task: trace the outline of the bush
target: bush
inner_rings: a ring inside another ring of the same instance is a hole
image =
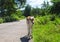
[[[4,18],[4,22],[11,22],[10,16],[5,16],[7,17],[2,17]]]
[[[20,20],[18,16],[16,14],[12,14],[10,17],[11,21],[15,21]]]
[[[54,23],[54,24],[59,25],[60,25],[60,18],[56,17]]]
[[[3,23],[4,22],[3,18],[0,18],[0,23]]]
[[[55,16],[53,14],[50,18],[51,21],[54,21],[55,20]]]
[[[4,22],[8,22],[17,21],[19,20],[19,17],[15,14],[11,14],[11,16],[8,16],[4,17]]]
[[[21,15],[22,17],[23,15],[22,11],[19,10],[15,12],[17,13],[14,15],[17,15],[20,19]]]
[[[33,27],[33,31],[32,35],[33,33],[33,38],[34,42],[60,42],[60,18],[58,18],[56,17],[52,22],[50,19],[51,16],[43,16],[41,17],[42,16],[35,18],[35,22]],[[43,23],[46,21],[47,21],[47,23]],[[56,23],[56,24],[55,25],[55,23]]]
[[[45,24],[50,21],[50,15],[46,16],[48,15],[44,16],[41,16],[36,18],[37,23],[44,24]]]

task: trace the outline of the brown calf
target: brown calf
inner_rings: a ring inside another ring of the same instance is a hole
[[[34,16],[29,16],[25,19],[27,19],[27,23],[28,29],[28,37],[30,38],[32,35],[32,27],[34,23]]]

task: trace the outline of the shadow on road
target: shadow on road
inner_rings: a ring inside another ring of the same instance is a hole
[[[25,35],[24,37],[20,38],[21,42],[29,42],[30,38],[29,40]]]

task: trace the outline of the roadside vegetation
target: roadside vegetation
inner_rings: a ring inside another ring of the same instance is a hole
[[[19,7],[17,7],[17,4],[19,3],[14,1],[14,0],[6,0],[4,1],[4,0],[2,0],[0,1],[1,5],[0,5],[1,8],[0,8],[0,23],[4,23],[5,22],[19,21],[20,19],[23,19],[25,17],[29,15],[33,15],[35,18],[34,20],[35,21],[33,26],[33,32],[32,35],[33,35],[33,40],[34,42],[60,42],[60,0],[51,0],[52,5],[49,5],[49,2],[46,2],[44,1],[44,3],[43,3],[41,8],[38,8],[38,7],[34,8],[29,5],[25,5],[26,2],[26,0],[24,0],[22,1],[22,0],[18,0],[20,2],[20,6]],[[21,9],[23,6],[25,9],[21,11],[21,10],[18,10],[18,9]],[[7,4],[8,2],[9,4]],[[17,8],[16,7],[17,7]],[[18,11],[17,10],[18,10]]]
[[[48,16],[37,16],[35,19],[35,23],[33,27],[33,38],[34,42],[60,42],[60,18],[56,16],[55,17],[54,21],[53,19],[52,21],[51,15],[46,15]]]
[[[53,5],[51,6],[47,6],[49,7],[45,6],[48,4],[45,4],[45,1],[43,5],[45,7],[42,9],[40,9],[40,13],[42,14],[38,14],[35,19],[35,22],[33,28],[33,34],[32,32],[33,37],[33,41],[36,42],[60,42],[60,8],[59,10],[60,5],[59,7],[60,1],[58,0],[52,0]]]
[[[10,15],[0,17],[0,23],[10,22],[17,21],[18,21],[24,18],[24,16],[23,16],[21,11],[19,10],[20,11],[16,11],[16,13],[13,13]]]
[[[2,0],[0,2],[0,23],[10,22],[15,21],[17,21],[24,18],[23,13],[23,11],[22,10],[18,10],[21,9],[23,6],[24,8],[24,6],[26,2],[26,0],[21,1],[23,0],[4,0],[6,1]],[[18,2],[21,2],[19,3],[20,5],[18,8]]]

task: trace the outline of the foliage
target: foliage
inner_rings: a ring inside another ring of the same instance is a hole
[[[13,14],[11,16],[10,15],[11,21],[15,21],[19,20],[19,17],[17,15]]]
[[[31,12],[31,16],[32,15],[36,16],[34,17],[39,16],[44,16],[48,14],[49,14],[49,13],[51,9],[51,5],[50,7],[49,2],[45,2],[44,0],[44,3],[43,3],[41,8],[35,7],[37,8],[32,8]]]
[[[60,0],[50,0],[53,2],[60,2]]]
[[[52,15],[46,15],[48,16],[44,16],[36,17],[35,19],[35,23],[33,27],[33,38],[34,42],[60,42],[60,18],[58,17],[54,17],[57,18],[53,21],[50,20],[50,19]],[[46,20],[46,24],[45,22]]]
[[[20,18],[22,15],[23,17],[23,12],[20,10],[16,11],[16,12],[15,16],[16,15]]]
[[[17,12],[9,15],[11,16],[7,16],[1,17],[3,20],[2,24],[4,22],[8,22],[17,21],[24,18],[24,17],[21,11],[19,10],[17,11],[15,11]],[[1,21],[1,20],[0,19],[0,21]]]
[[[32,15],[30,14],[31,10],[31,6],[29,5],[28,5],[25,7],[24,14],[22,15],[27,16],[25,17]]]
[[[13,14],[10,15],[12,16],[7,16],[3,18],[4,20],[4,22],[10,22],[19,20],[19,17],[17,15]]]
[[[58,16],[60,12],[60,0],[52,0],[53,5],[50,11],[52,13],[56,13]]]
[[[6,1],[2,0],[1,1],[1,6],[0,4],[1,9],[1,13],[2,17],[6,15],[10,15],[11,13],[15,11],[14,2],[14,0],[4,0]]]
[[[3,17],[5,23],[6,22],[11,22],[10,16],[5,16],[7,17]]]
[[[0,12],[0,17],[9,16],[13,13],[17,12],[16,11],[16,6],[17,8],[16,4],[17,6],[16,2],[18,3],[18,1],[21,3],[20,7],[24,4],[25,6],[26,0],[18,0],[15,2],[15,0],[4,0],[6,1],[2,0],[0,2],[0,8],[1,14]]]
[[[60,42],[60,0],[51,0],[53,4],[52,6],[47,5],[44,1],[43,7],[40,9],[40,13],[35,19],[35,23],[33,27],[33,34],[32,32],[34,42]],[[53,14],[52,15],[52,13],[53,13]]]
[[[45,2],[43,3],[41,8],[42,10],[41,9],[42,13],[44,12],[45,13],[49,13],[50,9],[51,5],[50,7],[48,0],[47,2],[43,1]]]
[[[20,8],[22,6],[23,8],[27,0],[18,0],[20,3]]]
[[[18,0],[15,2],[15,0],[4,0],[6,1],[2,0],[0,2],[0,16],[4,21],[5,22],[9,22],[18,20],[22,18],[23,18],[22,13],[21,11],[15,11],[17,10],[16,7],[18,7],[14,5],[17,5],[16,2],[18,3],[18,1],[21,3],[22,3],[20,6],[22,6],[23,3],[23,2],[23,1],[19,0]],[[24,0],[24,3],[25,5],[25,1],[27,0]],[[11,15],[14,14],[13,16]]]
[[[18,19],[22,19],[25,18],[22,11],[20,10],[16,11],[16,12],[15,16],[16,15],[20,18]]]
[[[32,8],[31,13],[31,15],[36,16],[41,14],[40,11],[41,11],[40,8],[36,7],[38,8]]]
[[[4,22],[3,18],[0,18],[0,23],[3,23]]]

